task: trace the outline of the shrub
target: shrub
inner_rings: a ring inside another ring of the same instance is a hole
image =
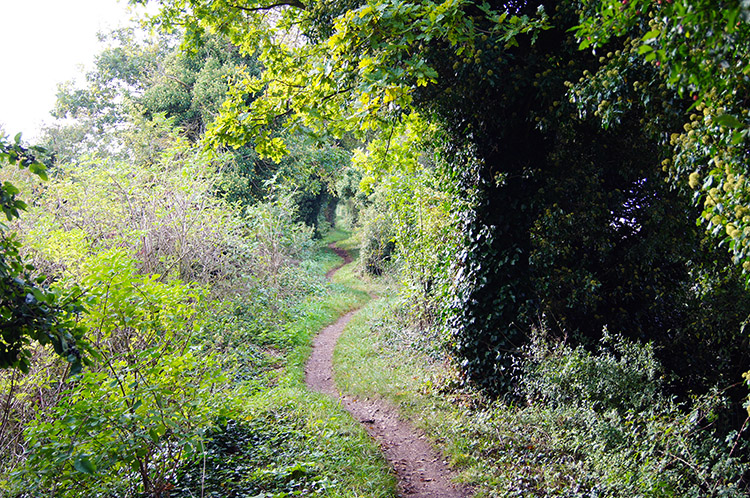
[[[395,243],[393,239],[394,235],[391,218],[389,213],[376,204],[368,206],[360,215],[362,245],[360,251],[360,259],[364,270],[373,275],[381,275],[386,270],[394,255]]]
[[[220,413],[218,400],[213,390],[215,383],[222,381],[211,358],[197,356],[191,352],[165,352],[161,345],[139,351],[135,356],[140,362],[135,364],[122,357],[108,359],[109,371],[87,371],[73,379],[69,388],[55,407],[40,414],[24,431],[30,451],[25,467],[14,474],[30,496],[80,497],[82,493],[132,496],[141,493],[157,496],[175,486],[175,470],[181,463],[197,458],[202,452],[204,433]]]
[[[81,260],[99,251],[124,246],[137,256],[138,266],[141,271],[204,283],[228,280],[237,275],[237,268],[248,255],[240,250],[239,219],[231,206],[213,196],[213,189],[219,177],[216,171],[218,164],[210,155],[188,147],[178,145],[162,153],[158,162],[134,169],[129,165],[113,159],[93,160],[79,166],[70,166],[63,168],[36,200],[34,207],[18,229],[33,252],[35,262],[46,275],[59,276],[66,272],[75,273]]]
[[[296,206],[293,193],[282,193],[274,194],[269,200],[246,207],[244,215],[244,238],[247,242],[247,252],[253,257],[249,260],[251,271],[262,279],[275,285],[279,283],[284,268],[297,262],[301,258],[309,255],[313,245],[313,228],[296,221]]]
[[[534,453],[523,457],[524,464],[534,468],[538,480],[511,486],[504,496],[513,496],[516,491],[534,489],[543,496],[675,496],[683,497],[745,496],[750,488],[743,475],[748,468],[746,443],[737,431],[724,435],[718,434],[713,425],[719,415],[731,405],[717,390],[680,405],[664,394],[665,382],[651,346],[636,343],[605,332],[599,350],[592,352],[558,343],[551,344],[539,334],[525,350],[526,355],[518,371],[518,392],[525,403],[512,417],[529,431],[509,444],[527,445]],[[568,476],[547,492],[538,488],[539,483],[553,481],[556,474]],[[512,451],[509,456],[499,457],[504,461],[520,456]]]
[[[139,275],[134,260],[121,248],[89,258],[81,266],[80,284],[87,291],[82,300],[88,312],[82,316],[82,324],[89,330],[87,339],[98,360],[98,364],[69,379],[55,403],[45,408],[39,407],[36,418],[25,426],[24,437],[28,451],[25,465],[13,474],[16,486],[33,496],[78,496],[82,493],[132,495],[137,492],[157,495],[173,485],[174,470],[185,460],[189,460],[201,452],[204,432],[225,409],[220,395],[224,381],[217,363],[210,353],[204,352],[192,338],[204,325],[198,314],[205,313],[205,290],[177,281],[162,283],[157,275]]]
[[[664,387],[661,374],[661,367],[655,358],[652,346],[636,344],[616,335],[610,335],[605,329],[598,353],[593,355],[582,347],[573,348],[561,344],[553,345],[537,333],[531,345],[526,348],[527,355],[519,385],[522,396],[531,404],[543,404],[549,407],[568,406],[587,408],[603,413],[614,410],[623,415],[628,411],[643,411],[659,399]]]

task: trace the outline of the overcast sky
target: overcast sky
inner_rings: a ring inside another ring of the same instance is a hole
[[[20,0],[0,0],[0,18],[3,22],[0,32],[0,122],[11,137],[20,131],[26,140],[33,139],[43,121],[51,122],[49,112],[54,105],[57,84],[71,79],[80,74],[79,67],[85,65],[90,66],[99,47],[96,33],[124,25],[132,15],[125,0]]]

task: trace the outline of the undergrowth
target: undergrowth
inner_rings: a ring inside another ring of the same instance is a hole
[[[370,304],[351,322],[340,341],[335,354],[336,379],[341,391],[359,395],[379,395],[393,402],[440,446],[460,475],[459,479],[474,485],[477,497],[541,496],[546,497],[747,497],[748,448],[738,433],[747,425],[721,437],[713,430],[717,415],[727,408],[727,400],[717,391],[680,405],[665,393],[663,373],[650,345],[641,345],[607,333],[599,349],[592,352],[553,341],[540,332],[519,358],[513,379],[518,391],[508,400],[490,400],[462,385],[454,367],[441,352],[442,338],[411,327],[404,304],[394,295]]]
[[[239,419],[223,421],[212,432],[206,446],[204,458],[181,470],[178,488],[170,495],[182,497],[199,496],[233,497],[256,496],[270,497],[307,496],[342,497],[357,496],[385,498],[394,496],[395,481],[377,449],[358,425],[332,401],[310,394],[299,388],[276,389],[246,402]]]
[[[32,452],[12,468],[0,472],[0,497],[83,496],[257,497],[276,498],[299,496],[388,498],[395,496],[395,478],[374,443],[338,404],[324,395],[309,392],[304,385],[304,366],[310,352],[312,337],[323,327],[370,299],[365,292],[325,281],[324,274],[342,261],[324,244],[347,237],[345,232],[334,231],[305,259],[278,272],[273,286],[250,280],[248,290],[233,298],[207,303],[193,333],[173,360],[166,361],[162,350],[155,348],[147,366],[123,363],[121,378],[133,383],[120,387],[110,384],[105,372],[88,374],[77,383],[87,389],[60,399],[58,409],[39,414],[39,420],[28,425],[24,436],[34,445]],[[166,376],[163,365],[169,365],[171,377]],[[93,402],[90,392],[101,394]],[[177,393],[185,393],[184,399],[176,400]]]
[[[362,497],[384,498],[395,496],[395,479],[376,447],[363,430],[332,400],[323,395],[311,393],[304,387],[304,366],[309,354],[312,337],[322,328],[336,320],[340,315],[359,306],[369,298],[365,293],[340,285],[324,285],[324,291],[310,293],[285,301],[285,318],[270,336],[261,338],[268,354],[274,357],[272,379],[264,389],[257,389],[248,396],[236,399],[234,418],[219,420],[207,439],[203,456],[179,471],[179,485],[170,493],[172,497],[210,496],[233,497],[256,496],[280,498],[291,496]],[[316,275],[321,275],[341,261],[331,250],[321,250],[312,264]],[[323,243],[347,237],[345,233],[333,232]]]

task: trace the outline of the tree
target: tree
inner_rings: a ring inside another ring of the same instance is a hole
[[[703,389],[717,379],[709,374],[716,353],[726,360],[720,376],[731,377],[748,350],[738,339],[741,321],[750,308],[732,270],[694,228],[690,192],[665,184],[661,171],[663,152],[660,134],[680,126],[691,103],[688,96],[664,94],[654,65],[639,63],[623,51],[601,56],[579,49],[580,26],[597,11],[587,2],[480,2],[464,0],[398,2],[394,0],[332,5],[327,2],[215,2],[209,7],[193,0],[167,0],[155,22],[165,27],[187,25],[187,46],[198,42],[204,32],[224,32],[243,52],[257,53],[265,72],[237,78],[208,137],[218,144],[242,145],[254,139],[259,154],[279,159],[288,150],[273,126],[280,124],[317,138],[353,133],[363,141],[379,140],[386,155],[401,140],[404,121],[416,112],[440,126],[443,139],[439,147],[444,173],[460,207],[462,246],[457,252],[448,320],[454,349],[467,379],[497,394],[509,389],[514,354],[526,340],[528,331],[540,322],[585,345],[598,340],[606,324],[625,334],[666,347],[677,339],[685,345],[716,333],[720,339],[702,355],[692,354],[687,345],[670,365],[682,379],[700,380]],[[633,92],[610,101],[607,96],[614,84],[607,81],[627,82]],[[628,73],[619,75],[607,61],[622,57]],[[705,303],[728,304],[731,312],[717,314]]]
[[[83,330],[76,324],[76,315],[83,310],[72,298],[43,286],[46,278],[34,276],[34,267],[26,262],[19,252],[20,244],[6,224],[0,223],[0,320],[0,368],[17,368],[26,372],[29,367],[31,340],[43,344],[51,344],[57,354],[65,358],[71,363],[73,372],[81,369],[82,358],[80,349]],[[7,137],[0,136],[0,161],[28,170],[42,179],[46,179],[46,167],[36,159],[36,154],[45,152],[39,147],[25,147],[19,134],[11,141],[7,141]],[[0,187],[0,206],[8,221],[18,218],[27,205],[17,197],[19,190],[7,180]]]
[[[741,265],[747,279],[750,274],[750,199],[746,183],[750,134],[748,123],[750,88],[747,76],[750,72],[750,4],[741,0],[679,0],[664,2],[636,1],[626,2],[584,2],[580,25],[576,32],[582,49],[594,48],[608,51],[606,62],[593,78],[596,88],[608,82],[610,98],[602,113],[605,120],[614,121],[626,101],[619,97],[627,93],[627,84],[639,86],[646,97],[652,94],[646,89],[655,87],[670,95],[670,100],[688,102],[690,107],[679,126],[668,128],[661,126],[653,132],[658,138],[666,156],[665,169],[673,183],[693,188],[696,204],[703,202],[699,222],[731,252],[735,264]],[[652,69],[650,77],[644,81],[613,81],[608,75],[625,69],[635,61]],[[582,100],[590,104],[591,94]]]
[[[63,164],[79,160],[82,155],[89,153],[108,155],[120,155],[128,153],[122,146],[122,132],[126,130],[130,115],[136,110],[132,108],[148,87],[155,72],[168,51],[171,43],[168,37],[151,38],[141,41],[138,32],[132,28],[121,28],[105,34],[99,34],[99,42],[105,45],[101,52],[95,57],[93,70],[85,74],[83,86],[71,80],[58,85],[57,100],[51,115],[63,121],[45,128],[42,142],[56,162]]]
[[[206,129],[216,118],[229,90],[229,83],[238,71],[245,75],[259,76],[260,65],[256,57],[242,54],[225,36],[203,34],[194,51],[182,52],[174,47],[175,35],[163,34],[142,39],[143,33],[131,27],[100,35],[100,40],[107,44],[95,58],[95,69],[85,74],[85,85],[78,86],[71,82],[60,85],[54,115],[68,120],[46,129],[44,141],[58,165],[84,161],[87,153],[144,163],[155,163],[178,135],[196,143],[202,140]],[[229,158],[223,165],[224,179],[216,193],[232,202],[249,205],[263,199],[269,192],[269,183],[275,178],[296,189],[300,220],[317,227],[320,212],[334,205],[332,175],[348,157],[346,152],[338,143],[314,143],[299,135],[288,134],[293,152],[281,162],[259,157],[252,141],[229,149]],[[152,131],[150,140],[146,138],[147,130]]]
[[[241,68],[250,74],[257,74],[259,71],[257,59],[241,55],[236,47],[225,38],[220,36],[205,36],[201,41],[201,46],[191,53],[185,53],[172,49],[157,62],[157,67],[142,95],[137,99],[147,116],[161,112],[175,119],[175,124],[184,130],[184,134],[193,140],[198,140],[218,113],[229,89],[228,83],[235,71]]]

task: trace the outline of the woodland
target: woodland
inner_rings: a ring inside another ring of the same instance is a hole
[[[128,0],[135,7],[151,5],[149,20],[100,35],[101,51],[81,82],[60,83],[52,123],[34,145],[0,128],[0,339],[0,498],[61,497],[401,497],[392,470],[366,432],[333,400],[304,387],[304,369],[315,334],[347,311],[358,309],[333,354],[336,383],[342,394],[385,399],[422,430],[475,497],[742,497],[750,494],[750,83],[750,3],[745,0],[213,0]],[[328,280],[325,275],[341,263],[331,244],[355,258]]]

